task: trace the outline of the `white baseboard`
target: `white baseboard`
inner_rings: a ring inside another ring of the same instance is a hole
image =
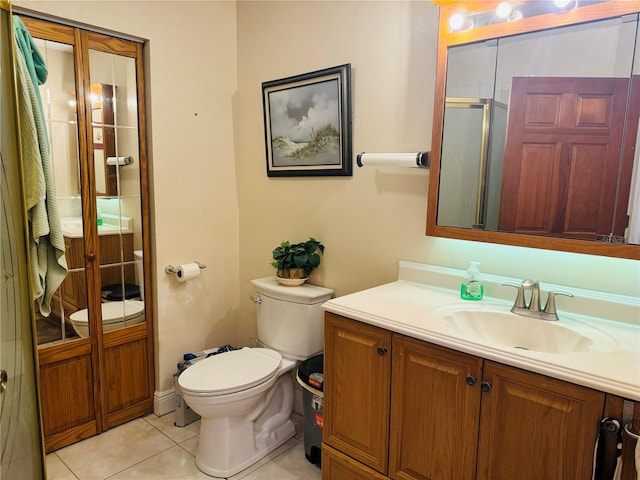
[[[157,416],[161,416],[175,411],[175,389],[173,388],[168,390],[162,391],[154,391],[154,412]]]

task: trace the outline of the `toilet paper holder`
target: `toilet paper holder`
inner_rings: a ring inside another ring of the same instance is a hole
[[[172,265],[167,265],[165,268],[165,273],[170,274],[178,274],[178,269]],[[203,270],[207,268],[207,266],[202,264],[199,262],[194,260],[193,263],[194,263],[198,266],[200,270]]]

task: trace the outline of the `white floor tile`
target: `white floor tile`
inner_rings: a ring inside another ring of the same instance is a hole
[[[179,445],[190,453],[191,453],[191,455],[195,456],[197,452],[199,440],[199,435],[195,435],[197,436],[192,437],[189,439],[180,443]]]
[[[303,444],[297,443],[294,447],[270,461],[256,469],[247,475],[242,477],[242,480],[319,480],[321,477],[321,470],[307,461],[305,457]]]
[[[185,427],[174,427],[173,414],[162,416],[148,415],[47,455],[48,480],[157,480],[207,480],[212,478],[200,471],[195,464],[199,435],[200,421]],[[305,457],[303,439],[303,417],[294,414],[293,419],[297,433],[293,438],[252,466],[233,476],[229,480],[320,480],[321,470],[308,462]]]
[[[117,473],[174,446],[175,443],[144,420],[137,419],[75,444],[61,449],[56,452],[59,457],[80,480],[100,480]]]
[[[109,480],[181,480],[185,479],[192,480],[211,480],[211,477],[200,471],[195,464],[193,456],[182,448],[176,445],[120,473],[109,478]]]
[[[194,422],[184,427],[178,427],[174,425],[175,415],[171,413],[159,417],[154,414],[150,414],[144,417],[145,420],[177,443],[182,442],[199,434],[200,428],[200,420]]]
[[[72,472],[62,461],[55,452],[46,455],[46,466],[47,480],[77,480],[77,478]]]
[[[229,478],[229,480],[239,480],[247,478],[256,478],[251,476],[251,474],[274,460],[280,456],[285,454],[300,444],[296,439],[291,439],[270,453],[261,460],[235,475]]]

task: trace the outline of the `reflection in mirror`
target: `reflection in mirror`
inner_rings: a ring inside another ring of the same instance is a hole
[[[135,59],[90,49],[89,54],[92,91],[92,128],[102,133],[103,143],[99,144],[94,133],[94,160],[96,164],[96,184],[99,180],[98,169],[105,172],[106,195],[96,197],[96,206],[99,217],[100,266],[103,332],[137,324],[144,321],[143,287],[144,283],[142,263],[143,253],[141,199],[136,76]],[[103,156],[96,155],[99,151]]]
[[[450,47],[448,51],[445,102],[437,213],[437,226],[456,227],[596,241],[639,243],[626,227],[632,181],[633,153],[637,137],[638,115],[630,98],[634,91],[631,72],[640,68],[633,58],[638,32],[638,14],[624,17],[512,36],[484,42]],[[631,225],[636,224],[635,216],[631,213]]]
[[[48,69],[47,81],[40,88],[44,114],[49,140],[55,183],[56,197],[61,219],[62,232],[65,240],[67,261],[69,272],[64,282],[54,295],[51,303],[52,311],[49,317],[37,317],[36,322],[38,344],[42,344],[78,338],[71,325],[70,316],[79,310],[86,308],[87,302],[86,274],[84,252],[81,192],[77,129],[74,62],[73,46],[51,41],[35,40],[37,46],[44,58]]]
[[[632,179],[629,188],[629,204],[628,209],[629,221],[627,242],[633,244],[640,245],[640,174],[637,170],[640,170],[640,18],[636,39],[636,46],[632,76],[628,118],[627,133],[625,137],[623,167],[620,171],[619,181],[622,192],[626,184],[625,179]],[[618,215],[622,217],[625,212],[621,210]]]

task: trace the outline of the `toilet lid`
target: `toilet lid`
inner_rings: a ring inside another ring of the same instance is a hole
[[[279,369],[282,359],[281,354],[274,350],[263,348],[245,348],[215,355],[202,360],[187,368],[178,378],[178,383],[182,389],[196,393],[209,393],[213,395],[218,395],[234,393],[259,385],[275,375]]]
[[[122,301],[102,303],[101,305],[103,324],[107,324],[121,322],[124,320],[129,320],[140,316],[144,310],[144,302],[140,301],[126,300],[128,301]],[[88,309],[82,309],[70,315],[71,320],[78,323],[88,323]]]

